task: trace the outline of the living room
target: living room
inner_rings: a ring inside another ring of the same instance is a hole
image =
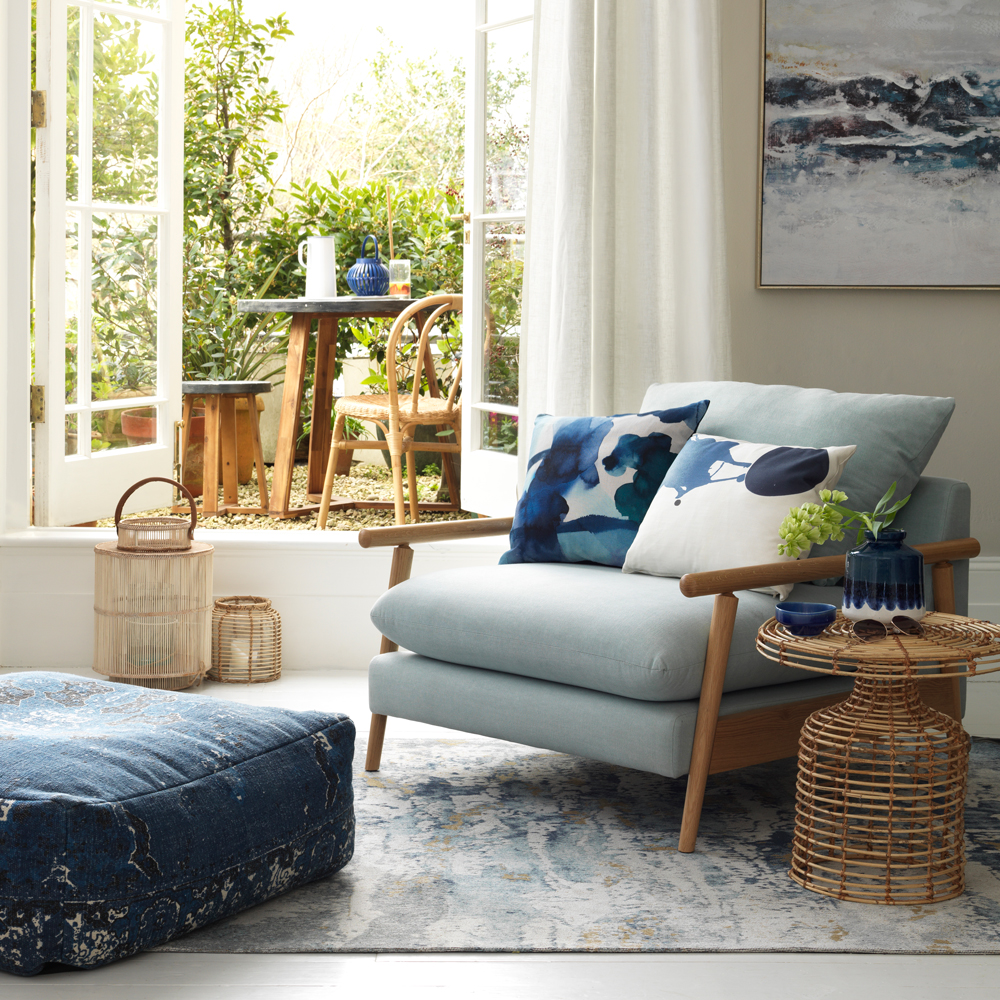
[[[995,328],[996,289],[854,288],[762,288],[757,285],[762,7],[750,0],[721,0],[718,4],[723,260],[717,261],[728,298],[728,367],[713,377],[768,385],[815,386],[843,392],[955,397],[955,412],[924,473],[967,482],[973,493],[971,532],[983,549],[970,566],[969,615],[1000,621],[1000,520],[993,495],[999,485],[996,463],[982,460],[982,442],[1000,429],[991,383],[998,363],[988,339]],[[956,986],[972,997],[986,991],[996,956],[863,956],[793,953],[744,955],[655,953],[642,955],[537,952],[536,956],[491,956],[487,950],[473,955],[238,955],[162,953],[79,975],[80,986],[60,975],[57,990],[98,989],[112,994],[142,987],[151,995],[170,995],[171,990],[309,995],[338,986],[404,990],[416,995],[444,986],[474,995],[607,995],[624,974],[634,995],[666,996],[666,981],[680,994],[722,995],[733,990],[806,993],[822,981],[830,996],[866,988],[917,995]],[[8,393],[0,439],[3,450],[3,603],[0,613],[0,662],[8,669],[42,668],[88,673],[93,614],[93,545],[109,535],[100,529],[30,528],[23,488],[28,460],[28,386],[22,374],[26,363],[23,246],[23,142],[12,137],[13,124],[22,120],[23,81],[4,78],[4,211],[2,352]],[[216,594],[252,591],[272,596],[285,621],[286,674],[272,695],[258,684],[252,699],[315,703],[317,690],[325,708],[349,713],[363,735],[369,724],[364,672],[380,638],[367,613],[390,577],[387,550],[363,550],[347,535],[316,540],[307,532],[251,540],[216,531]],[[415,559],[414,574],[493,564],[506,545],[500,538],[427,546]],[[968,683],[966,726],[976,736],[1000,736],[996,686],[989,674]],[[418,739],[432,732],[420,724],[391,719],[386,737]],[[5,47],[26,21],[13,2],[4,9]],[[54,989],[42,980],[4,982],[4,989]],[[645,381],[674,381],[670,372],[656,373]],[[313,674],[323,670],[325,680],[311,688]],[[443,730],[436,735],[452,739],[465,735]]]

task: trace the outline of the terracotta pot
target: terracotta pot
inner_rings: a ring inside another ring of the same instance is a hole
[[[205,410],[203,406],[195,406],[192,413],[188,447],[185,457],[183,483],[196,497],[203,494],[205,418]],[[249,483],[253,476],[253,448],[250,429],[250,419],[248,407],[245,399],[236,399],[237,469],[238,482],[242,485]],[[258,413],[262,412],[265,407],[264,400],[258,395],[256,401]],[[222,465],[220,452],[218,477],[221,485]]]
[[[155,406],[121,411],[121,429],[130,447],[152,444],[157,441],[157,412]]]

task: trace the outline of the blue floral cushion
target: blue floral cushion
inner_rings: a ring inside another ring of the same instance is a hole
[[[47,961],[89,969],[154,946],[343,867],[352,857],[354,840],[352,776],[354,725],[345,715],[263,708],[203,696],[154,690],[47,672],[20,672],[0,677],[0,970],[21,975],[38,973]]]
[[[707,412],[708,399],[690,405],[644,413],[597,417],[570,418],[541,415],[535,421],[524,491],[516,507],[510,538],[510,548],[501,558],[500,563],[541,562],[588,562],[620,567],[655,494],[675,458]]]

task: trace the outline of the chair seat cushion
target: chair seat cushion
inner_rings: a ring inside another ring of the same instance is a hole
[[[699,696],[714,598],[686,598],[679,592],[677,579],[623,573],[612,567],[559,563],[517,563],[486,567],[449,570],[421,576],[391,588],[376,601],[371,618],[381,633],[404,648],[437,660],[562,683],[637,699],[653,701],[687,700]],[[774,614],[774,597],[742,591],[724,689],[730,691],[803,679],[802,673],[764,659],[755,649],[757,627]]]
[[[151,947],[343,867],[353,854],[354,824],[351,770],[355,727],[345,715],[263,708],[203,696],[156,690],[34,670],[0,677],[0,970],[27,976],[39,971],[47,961],[88,969]]]

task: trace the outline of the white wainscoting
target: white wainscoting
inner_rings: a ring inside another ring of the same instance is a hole
[[[215,595],[255,594],[270,598],[282,617],[284,670],[364,669],[379,646],[379,636],[369,620],[370,608],[387,584],[391,550],[359,548],[354,532],[268,531],[215,531],[199,530],[198,539],[215,544],[214,589]],[[0,539],[0,667],[87,670],[92,664],[94,544],[114,538],[113,529],[41,529],[9,534]],[[447,568],[495,564],[508,542],[504,536],[415,546],[413,577]],[[965,726],[974,735],[1000,737],[1000,672],[969,680]],[[980,557],[971,564],[969,614],[1000,623],[1000,557]]]
[[[355,532],[256,530],[212,531],[198,530],[197,539],[214,544],[214,595],[253,594],[269,598],[282,617],[283,669],[363,669],[378,649],[380,637],[369,619],[369,609],[388,583],[391,549],[360,549]],[[7,668],[77,669],[91,666],[93,642],[94,544],[115,538],[113,529],[40,529],[5,535],[0,542],[0,665]],[[412,576],[448,568],[495,564],[507,545],[506,536],[417,545]]]

